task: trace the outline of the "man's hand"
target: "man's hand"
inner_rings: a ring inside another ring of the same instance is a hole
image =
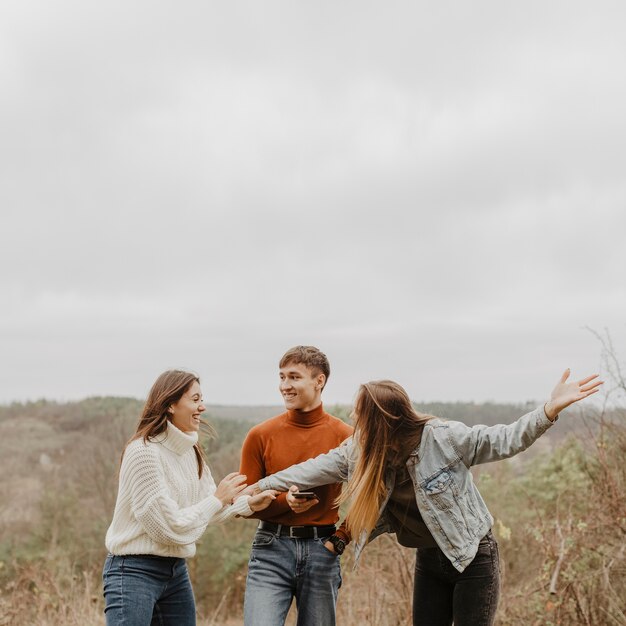
[[[318,500],[317,495],[315,499],[309,499],[297,498],[294,494],[299,493],[299,488],[293,484],[287,493],[286,498],[287,502],[294,513],[303,513],[319,503],[319,498]]]

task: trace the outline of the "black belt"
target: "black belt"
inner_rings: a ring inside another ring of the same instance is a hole
[[[336,529],[334,525],[314,526],[288,526],[265,521],[260,521],[258,527],[259,530],[269,531],[279,536],[287,536],[293,538],[314,538],[327,537],[333,535]]]

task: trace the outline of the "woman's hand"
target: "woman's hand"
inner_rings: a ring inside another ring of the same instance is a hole
[[[572,404],[581,400],[597,392],[604,381],[597,380],[598,374],[591,375],[576,382],[566,382],[570,374],[569,367],[563,374],[560,380],[552,391],[551,398],[544,407],[544,411],[549,420],[554,421],[559,413],[564,409]]]
[[[269,489],[261,492],[256,495],[250,497],[248,501],[248,505],[253,512],[261,511],[268,507],[276,498],[279,492],[274,490]]]
[[[253,496],[258,494],[261,493],[261,489],[259,488],[258,483],[253,483],[255,484],[249,485],[246,488],[241,491],[240,496],[245,495]]]
[[[214,494],[222,503],[224,505],[230,504],[233,500],[246,486],[245,481],[247,476],[234,472],[227,475],[219,484]]]

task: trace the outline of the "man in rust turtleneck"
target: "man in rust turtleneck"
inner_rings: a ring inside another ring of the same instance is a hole
[[[306,501],[294,498],[293,492],[280,494],[268,508],[254,516],[261,520],[253,542],[247,577],[244,606],[244,626],[282,626],[294,597],[298,607],[298,626],[333,626],[335,622],[335,606],[341,579],[338,554],[350,539],[343,528],[336,529],[338,508],[335,502],[341,491],[340,483],[315,488],[316,499]],[[329,361],[320,350],[311,346],[296,346],[285,353],[280,362],[280,391],[284,400],[286,412],[251,428],[243,445],[240,472],[247,476],[247,484],[254,484],[263,477],[326,452],[339,445],[352,434],[352,428],[323,410],[321,394],[330,373]]]

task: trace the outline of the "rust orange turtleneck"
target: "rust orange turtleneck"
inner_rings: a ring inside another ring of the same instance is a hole
[[[290,410],[253,427],[249,432],[243,444],[240,471],[247,476],[247,484],[253,484],[266,476],[326,452],[338,446],[352,434],[352,427],[325,412],[321,404],[315,409],[308,412]],[[334,502],[341,492],[341,484],[334,484],[313,488],[320,501],[304,513],[296,514],[290,508],[283,493],[266,509],[253,515],[257,518],[284,525],[312,525],[316,526],[335,524],[338,520],[338,509]]]

